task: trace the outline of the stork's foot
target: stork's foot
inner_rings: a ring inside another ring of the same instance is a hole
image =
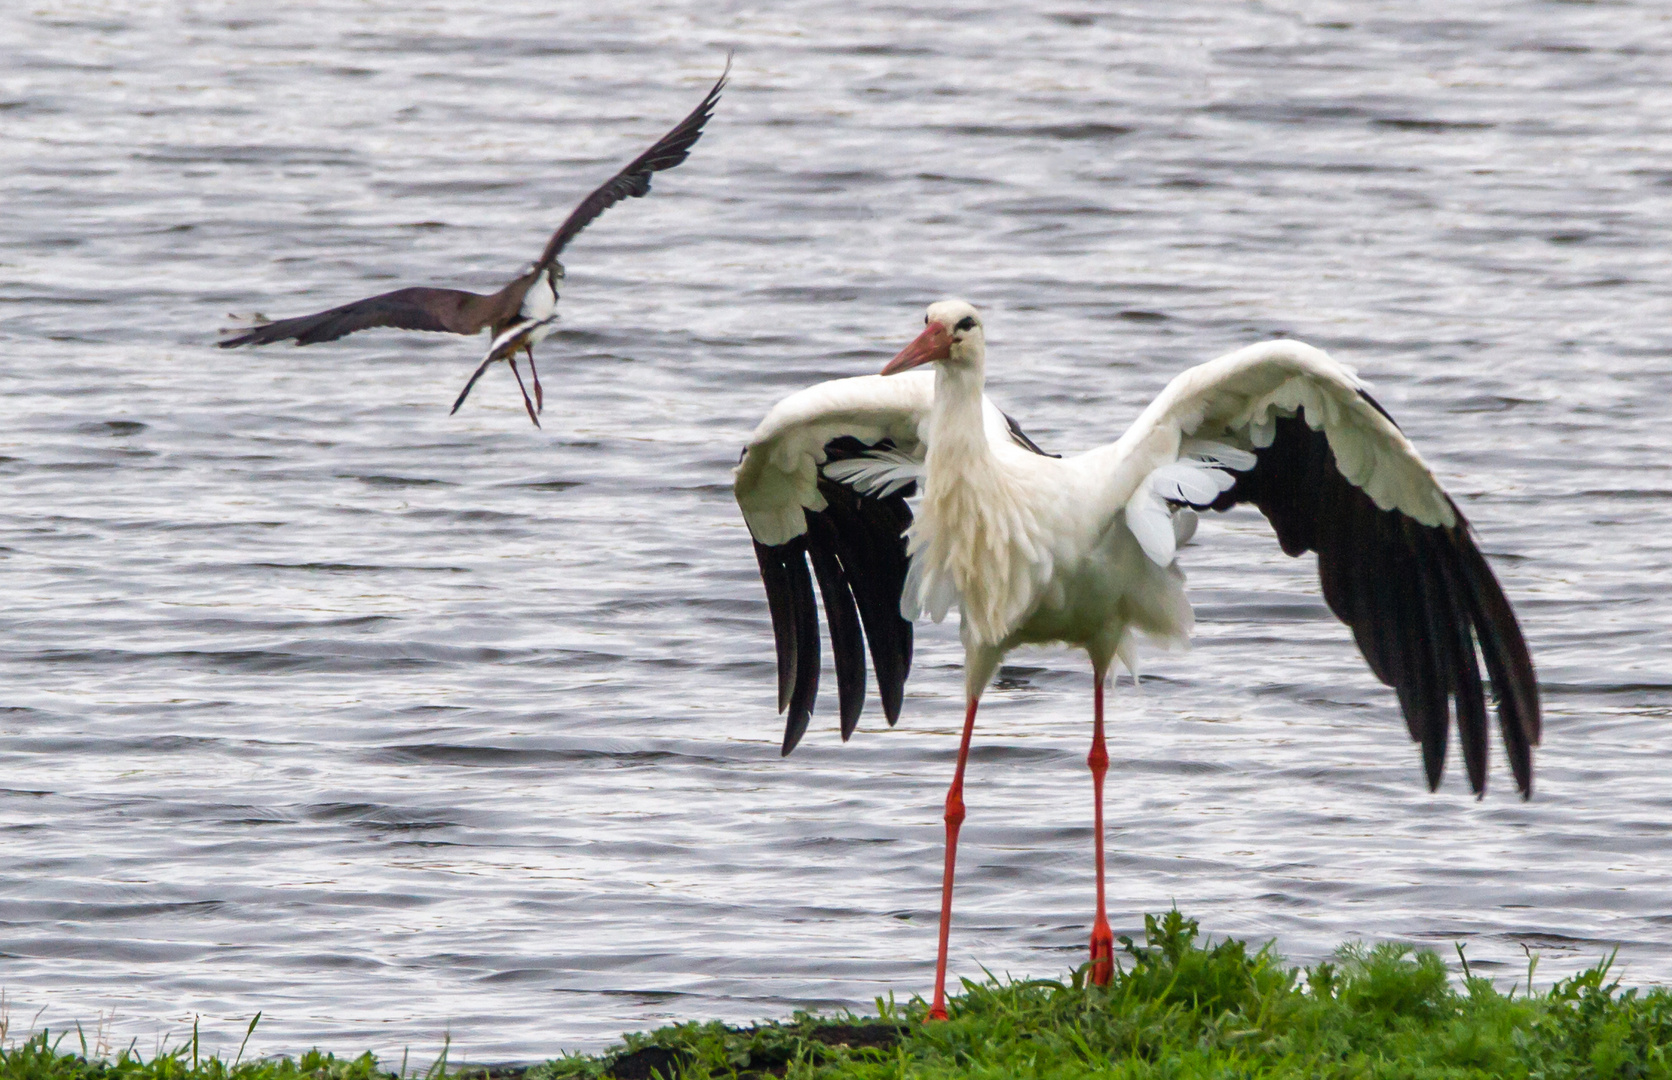
[[[1100,987],[1107,986],[1112,977],[1113,967],[1113,938],[1111,930],[1105,918],[1100,915],[1093,927],[1090,943],[1090,963],[1089,980],[1091,984]]]
[[[925,1023],[936,1021],[944,1021],[948,1020],[948,1015],[946,1010],[943,1005],[934,1005],[929,1011],[925,1018]]]

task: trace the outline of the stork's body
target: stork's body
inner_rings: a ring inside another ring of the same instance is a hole
[[[805,557],[812,556],[836,658],[843,739],[855,726],[864,697],[864,638],[868,638],[888,720],[896,720],[911,657],[911,621],[958,611],[966,665],[966,715],[954,778],[946,800],[947,847],[933,1017],[942,1017],[952,890],[964,775],[978,701],[1006,652],[1018,645],[1060,642],[1086,649],[1094,671],[1094,726],[1088,762],[1094,779],[1096,890],[1090,975],[1100,985],[1110,976],[1112,940],[1104,909],[1102,785],[1107,770],[1102,691],[1113,659],[1131,660],[1136,636],[1182,643],[1194,622],[1174,553],[1198,510],[1252,501],[1269,517],[1286,552],[1318,551],[1326,600],[1353,631],[1374,672],[1396,690],[1432,787],[1441,778],[1453,702],[1471,786],[1480,793],[1486,783],[1486,706],[1476,647],[1492,678],[1506,750],[1519,788],[1528,794],[1540,712],[1532,665],[1513,614],[1455,506],[1398,428],[1350,372],[1317,349],[1287,340],[1251,346],[1179,375],[1117,442],[1065,459],[1046,455],[984,397],[985,347],[980,319],[968,304],[949,300],[930,307],[925,331],[877,375],[820,384],[782,401],[759,426],[737,470],[736,493],[755,542],[772,611],[788,754],[806,729],[818,682],[818,629]],[[914,513],[904,502],[916,484],[922,491]]]
[[[983,394],[968,372],[942,367],[936,371],[922,494],[909,535],[912,570],[905,597],[918,614],[941,618],[956,605],[966,652],[966,688],[975,697],[986,686],[1006,652],[1019,645],[1063,642],[1087,648],[1095,665],[1105,669],[1134,629],[1159,639],[1183,640],[1193,622],[1177,570],[1149,561],[1131,530],[1109,527],[1111,494],[1097,462],[1083,456],[1065,459],[1037,454],[1007,440],[992,440],[980,422]]]

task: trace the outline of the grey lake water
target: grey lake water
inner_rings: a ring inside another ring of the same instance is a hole
[[[1123,674],[1111,698],[1110,912],[1119,934],[1175,903],[1213,934],[1272,939],[1293,962],[1317,962],[1345,940],[1414,942],[1510,983],[1537,954],[1540,986],[1616,949],[1627,984],[1672,983],[1672,11],[1665,3],[990,0],[943,7],[862,0],[643,4],[55,0],[0,9],[0,969],[12,1037],[34,1024],[148,1052],[201,1021],[205,1046],[231,1053],[259,1010],[248,1053],[328,1049],[528,1061],[682,1018],[760,1019],[930,990],[945,792],[961,715],[956,626],[923,625],[902,723],[889,731],[874,699],[849,745],[835,731],[833,679],[801,749],[781,760],[768,609],[728,481],[744,439],[774,399],[819,379],[872,372],[917,332],[927,302],[961,294],[986,314],[992,394],[1047,450],[1079,450],[1114,438],[1175,371],[1263,337],[1294,335],[1357,365],[1470,515],[1523,621],[1543,686],[1547,726],[1532,801],[1519,801],[1498,752],[1485,799],[1470,797],[1457,762],[1431,795],[1396,708],[1319,599],[1312,560],[1287,560],[1256,512],[1209,517],[1182,556],[1201,623],[1191,652],[1147,654],[1140,686]],[[1062,976],[1082,958],[1092,904],[1089,668],[1081,653],[1039,649],[1013,655],[977,724],[952,949],[954,973]],[[503,366],[447,415],[483,341],[384,330],[306,349],[216,350],[228,313],[300,314],[408,283],[494,289],[533,256],[572,204],[691,108],[735,48],[733,82],[691,160],[598,221],[568,249],[562,327],[541,348],[546,428],[532,428]]]

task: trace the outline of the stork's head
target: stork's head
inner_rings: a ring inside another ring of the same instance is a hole
[[[885,366],[880,374],[891,375],[929,362],[938,362],[949,368],[980,367],[984,358],[984,333],[980,317],[973,306],[962,300],[950,299],[931,304],[927,310],[924,331]]]

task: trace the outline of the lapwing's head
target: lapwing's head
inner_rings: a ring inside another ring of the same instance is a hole
[[[925,316],[925,329],[881,370],[883,375],[891,375],[928,363],[938,363],[949,369],[980,369],[984,360],[984,331],[980,317],[975,308],[964,300],[950,299],[930,305]]]
[[[565,278],[565,270],[562,263],[555,261],[543,267],[537,261],[527,264],[519,277],[524,278],[532,277],[537,282],[543,280],[550,284],[554,292],[560,287]]]

